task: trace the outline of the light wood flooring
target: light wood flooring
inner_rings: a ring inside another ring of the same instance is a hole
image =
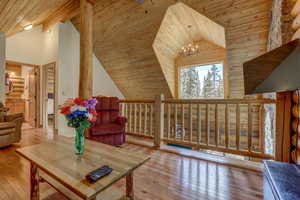
[[[148,148],[131,144],[126,144],[121,147],[131,151],[140,152],[151,155],[151,160],[135,172],[135,184],[134,182],[136,200],[256,200],[263,199],[262,190],[262,183],[263,181],[261,173],[254,172],[205,161],[198,160],[163,152]],[[23,131],[23,137],[22,142],[0,150],[0,200],[29,200],[29,163],[20,157],[15,153],[15,149],[21,147],[40,143],[47,140],[51,140],[54,137],[58,137],[51,130],[41,129],[29,129]],[[44,199],[51,200],[62,200],[66,199],[56,192],[45,183],[41,184],[41,192]],[[125,181],[121,181],[116,185],[121,188],[124,188]]]

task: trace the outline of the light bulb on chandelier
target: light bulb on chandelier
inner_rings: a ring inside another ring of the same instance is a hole
[[[188,56],[197,55],[199,52],[199,46],[196,44],[197,45],[190,43],[187,45],[182,47],[180,53],[180,55],[184,56]]]

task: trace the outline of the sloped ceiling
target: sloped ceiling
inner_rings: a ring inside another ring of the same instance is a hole
[[[30,24],[37,25],[41,24],[45,20],[54,12],[61,7],[69,2],[74,0],[0,0],[0,32],[4,32],[8,36],[18,32],[23,31],[23,27]]]
[[[167,10],[169,6],[177,2],[174,0],[146,0],[141,4],[133,0],[97,0],[94,10],[94,52],[108,73],[122,92],[126,98],[153,98],[156,94],[164,93],[167,97],[171,97],[172,93],[152,47],[156,34]],[[266,52],[266,46],[272,0],[182,0],[183,3],[224,27],[226,31],[226,45],[228,56],[229,96],[232,98],[240,98],[244,96],[242,63]],[[74,18],[73,23],[78,26],[78,18]]]
[[[153,46],[155,52],[158,59],[166,80],[171,91],[172,97],[176,96],[176,92],[175,83],[176,79],[175,60],[183,46],[195,41],[204,40],[221,47],[224,48],[226,47],[225,36],[225,32],[224,28],[191,8],[180,2],[169,7],[167,10],[159,30],[154,41]]]
[[[168,97],[171,97],[171,92],[166,81],[158,61],[152,48],[152,44],[168,5],[175,1],[153,1],[153,3],[149,0],[142,4],[132,0],[109,0],[107,1],[97,1],[94,9],[95,13],[94,18],[94,52],[110,76],[126,98],[153,98],[158,94],[164,94]],[[78,28],[79,18],[72,20]]]

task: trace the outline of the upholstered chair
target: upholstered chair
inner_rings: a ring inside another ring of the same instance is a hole
[[[115,97],[97,97],[98,102],[96,106],[97,118],[96,122],[90,127],[86,133],[86,137],[89,139],[101,142],[107,144],[116,146],[125,143],[125,125],[127,121],[126,118],[120,116],[119,111],[119,99]]]
[[[5,108],[1,102],[0,104],[0,148],[3,147],[5,147],[14,143],[16,143],[20,141],[21,139],[21,129],[24,118],[23,113],[13,114],[7,114],[8,108]]]

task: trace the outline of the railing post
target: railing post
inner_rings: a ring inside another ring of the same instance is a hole
[[[163,105],[164,95],[162,94],[155,97],[155,126],[154,143],[155,147],[160,147],[161,141],[163,137],[164,129],[164,103]]]
[[[290,160],[290,148],[291,124],[291,99],[292,93],[290,92],[279,92],[281,93],[277,93],[277,101],[278,101],[276,105],[276,132],[275,145],[276,143],[275,150],[275,159],[276,161],[289,162]]]

